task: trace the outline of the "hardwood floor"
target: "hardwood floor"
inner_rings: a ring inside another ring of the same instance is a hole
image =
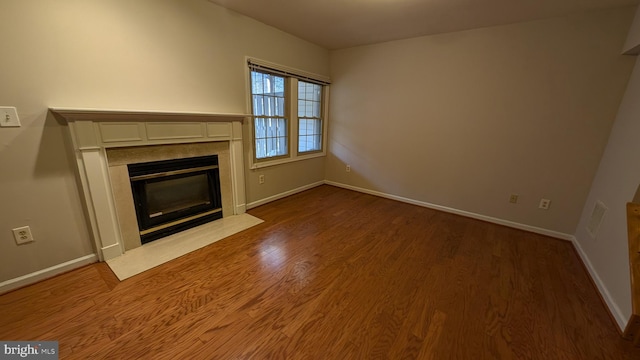
[[[58,340],[62,359],[390,359],[640,359],[640,350],[621,338],[569,242],[328,186],[323,186],[248,211],[266,222],[119,283],[105,264],[97,264],[0,296],[0,340]]]

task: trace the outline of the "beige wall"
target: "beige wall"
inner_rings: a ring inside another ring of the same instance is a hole
[[[640,21],[634,20],[629,31],[623,50],[626,53],[630,53],[636,54],[640,53]],[[640,19],[640,6],[636,8],[635,19]]]
[[[573,234],[633,65],[633,59],[620,54],[635,8],[621,8],[560,18],[403,40],[331,52],[332,100],[326,178],[331,181],[567,234]],[[549,211],[537,209],[541,198],[552,199]],[[508,202],[511,192],[520,195],[520,202],[515,205]],[[345,171],[345,164],[351,165],[351,173]]]
[[[62,0],[53,2],[45,0],[3,0],[0,4],[0,41],[9,51],[3,51],[0,62],[0,106],[17,106],[22,123],[22,128],[0,128],[0,282],[78,258],[93,252],[81,203],[74,159],[69,147],[66,127],[47,115],[47,107],[92,108],[247,113],[245,55],[328,76],[328,51],[275,29],[229,11],[203,0]],[[324,159],[269,168],[269,179],[283,181],[279,186],[258,186],[251,171],[247,170],[249,203],[274,195],[284,188],[297,188],[323,179]],[[10,229],[30,225],[36,242],[28,245],[16,246]]]
[[[273,166],[252,170],[245,174],[245,181],[249,184],[246,195],[250,206],[259,205],[267,201],[272,200],[271,197],[309,186],[316,185],[320,182],[324,181],[324,169],[325,157],[316,157],[308,160]],[[259,184],[259,176],[264,174],[265,184]],[[245,163],[250,161],[245,157]]]
[[[581,216],[576,232],[577,245],[583,257],[620,327],[624,329],[632,311],[628,254],[628,248],[626,214],[626,203],[633,200],[640,183],[640,168],[639,164],[640,146],[639,136],[640,132],[640,64],[635,57],[629,57],[636,61],[627,89],[620,105],[610,137]],[[595,238],[587,232],[586,227],[589,222],[596,201],[602,201],[608,208]],[[636,13],[633,29],[640,29],[640,13]],[[640,45],[640,38],[637,38],[634,46]]]

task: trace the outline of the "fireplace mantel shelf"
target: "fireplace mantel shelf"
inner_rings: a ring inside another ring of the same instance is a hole
[[[143,119],[147,121],[194,121],[217,122],[242,121],[250,115],[246,114],[222,113],[190,112],[166,111],[130,110],[104,109],[90,109],[62,108],[54,107],[48,109],[52,112],[61,116],[67,121],[91,120],[94,121],[139,121]]]

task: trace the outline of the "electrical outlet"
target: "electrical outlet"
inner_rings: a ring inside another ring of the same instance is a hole
[[[264,184],[265,182],[265,176],[263,175],[259,175],[259,184]]]
[[[551,200],[547,199],[541,199],[539,204],[539,208],[541,209],[548,210],[550,206]]]
[[[351,166],[350,165],[346,165],[346,172],[351,172]]]
[[[12,229],[14,236],[15,240],[18,245],[34,241],[31,231],[29,226],[23,226],[25,227],[21,227],[13,229]]]
[[[0,127],[20,127],[21,125],[17,112],[17,109],[14,107],[0,107]]]
[[[510,203],[514,203],[514,204],[518,202],[518,195],[516,194],[511,194],[509,200]]]

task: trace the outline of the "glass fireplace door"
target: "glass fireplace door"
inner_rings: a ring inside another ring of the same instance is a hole
[[[208,181],[206,173],[169,179],[161,179],[160,181],[148,182],[145,186],[145,193],[149,215],[152,218],[163,215],[184,211],[197,206],[207,205],[211,204],[211,195]]]

